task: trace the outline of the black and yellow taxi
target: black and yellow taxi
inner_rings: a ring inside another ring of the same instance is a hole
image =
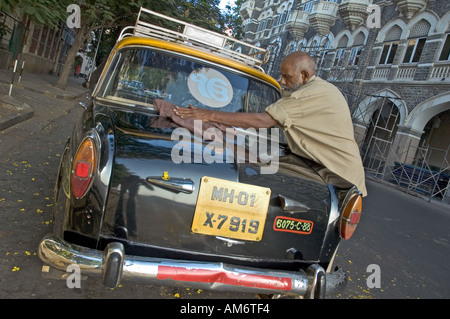
[[[111,54],[89,102],[65,146],[56,183],[53,210],[54,230],[40,241],[39,255],[44,263],[61,271],[75,263],[86,276],[102,276],[105,286],[116,287],[121,281],[134,280],[151,284],[170,285],[203,289],[246,292],[268,295],[294,295],[309,298],[320,298],[337,292],[346,282],[344,270],[331,267],[340,239],[348,239],[356,228],[361,212],[361,196],[357,189],[340,189],[328,182],[323,167],[290,153],[282,132],[276,128],[262,130],[228,127],[177,117],[173,109],[190,105],[240,114],[244,112],[263,112],[266,107],[280,98],[281,88],[277,81],[263,72],[261,65],[268,59],[268,51],[142,8],[135,26],[124,29]],[[152,22],[146,22],[143,16],[150,16]]]

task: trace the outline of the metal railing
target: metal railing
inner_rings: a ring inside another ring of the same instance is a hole
[[[426,146],[414,146],[410,144],[400,155],[392,150],[392,143],[381,140],[372,141],[370,152],[367,152],[364,157],[364,165],[367,175],[378,180],[385,181],[395,185],[407,193],[421,195],[433,199],[448,203],[450,202],[450,165],[449,152],[450,146],[446,149],[439,149]]]
[[[228,36],[175,19],[141,7],[134,27],[127,27],[123,29],[119,37],[120,40],[127,36],[133,35],[133,36],[154,38],[166,41],[179,43],[190,46],[226,57],[253,67],[258,67],[268,61],[270,54],[268,50],[255,46]],[[155,21],[159,21],[162,25],[166,25],[171,27],[164,27],[144,21],[146,18]],[[239,47],[245,51],[249,51],[248,55],[231,49],[234,47]],[[126,33],[130,31],[131,29],[133,33]]]

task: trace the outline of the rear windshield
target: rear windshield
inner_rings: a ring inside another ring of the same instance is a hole
[[[127,48],[119,51],[116,55],[100,88],[98,96],[138,107],[152,108],[154,99],[162,99],[182,107],[187,107],[191,104],[198,107],[229,112],[261,112],[269,105],[277,100],[280,96],[276,88],[257,79],[227,70],[222,69],[214,65],[192,60],[187,57],[176,56],[166,52],[141,48]]]

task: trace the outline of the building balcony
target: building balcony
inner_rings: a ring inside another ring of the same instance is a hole
[[[372,77],[372,81],[395,81],[402,82],[406,81],[408,82],[413,81],[417,70],[417,65],[380,65],[375,68]]]
[[[450,81],[450,62],[445,62],[447,63],[438,63],[434,64],[431,70],[429,81],[437,81],[443,83],[449,83]]]
[[[308,29],[310,24],[309,21],[309,13],[304,11],[297,10],[293,10],[290,14],[288,20],[286,24],[286,31],[290,32],[294,37],[295,38],[297,42],[298,41],[302,39],[304,34],[307,30]]]
[[[253,11],[255,7],[255,1],[253,0],[248,0],[244,2],[243,2],[241,6],[241,8],[239,12],[243,19],[244,20],[251,18]]]
[[[368,8],[370,1],[368,0],[342,0],[341,4],[339,5],[338,12],[340,16],[344,21],[347,25],[352,32],[359,26],[366,21],[368,14],[367,8]]]
[[[386,81],[389,79],[391,70],[391,65],[386,65],[388,66],[379,66],[375,68],[372,74],[372,80],[377,81]]]
[[[339,4],[331,2],[321,0],[314,3],[311,13],[309,16],[309,20],[311,24],[314,28],[319,34],[324,35],[328,34],[330,28],[335,22],[337,15]]]
[[[409,66],[407,65],[405,66],[399,66],[396,73],[395,78],[397,80],[402,80],[409,81],[414,80],[415,75],[418,68],[418,66],[416,65]]]
[[[391,65],[379,65],[373,68],[371,80],[376,82],[383,81],[392,81],[404,83],[412,83],[412,81],[424,83],[430,82],[448,85],[450,82],[450,62],[442,62],[444,63],[424,64],[413,64]]]
[[[397,6],[400,12],[403,14],[407,21],[409,21],[413,16],[424,8],[429,0],[393,0],[393,1]]]

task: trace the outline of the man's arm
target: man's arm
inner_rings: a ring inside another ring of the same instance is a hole
[[[278,124],[267,112],[259,113],[236,113],[208,110],[194,107],[190,104],[189,108],[181,108],[177,107],[175,114],[183,118],[190,118],[190,117],[207,122],[214,122],[229,126],[232,126],[244,128],[268,128]]]

